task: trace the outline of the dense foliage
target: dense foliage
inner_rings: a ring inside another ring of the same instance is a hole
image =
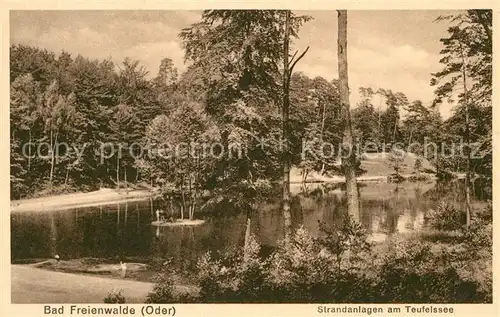
[[[430,221],[427,231],[409,238],[396,237],[383,244],[367,243],[366,231],[350,218],[346,219],[333,227],[322,225],[322,233],[319,238],[312,237],[303,227],[296,230],[290,241],[281,241],[269,257],[263,258],[260,254],[260,245],[253,236],[245,258],[241,250],[226,250],[217,254],[208,253],[199,260],[197,274],[199,294],[189,296],[176,295],[171,301],[208,302],[228,303],[232,302],[275,303],[279,302],[294,303],[357,303],[490,303],[492,299],[492,229],[490,208],[476,213],[481,216],[470,231],[462,231],[463,226],[440,231],[441,237],[431,234],[436,225],[435,218]],[[157,289],[162,290],[171,284],[158,284]],[[448,212],[442,211],[443,216]]]
[[[136,61],[125,59],[122,65],[115,65],[109,60],[93,60],[80,56],[73,57],[65,51],[58,55],[39,48],[13,44],[10,49],[11,107],[11,197],[15,199],[38,195],[45,195],[74,190],[89,190],[104,186],[117,186],[142,183],[155,186],[171,184],[176,197],[189,197],[183,207],[189,210],[204,189],[216,191],[226,200],[234,200],[245,187],[246,197],[251,197],[258,181],[271,181],[279,179],[280,145],[280,70],[283,18],[282,11],[235,11],[231,13],[216,10],[204,12],[201,21],[180,32],[190,66],[180,75],[169,58],[163,58],[156,76],[152,76]],[[451,117],[443,121],[437,109],[418,100],[412,102],[402,93],[382,88],[376,89],[360,88],[362,99],[352,114],[358,144],[372,146],[372,150],[388,149],[397,144],[414,153],[428,156],[440,170],[464,171],[465,160],[424,151],[426,142],[449,145],[464,138],[464,119],[463,94],[458,95],[458,106]],[[467,56],[467,75],[470,82],[468,108],[470,141],[479,156],[471,159],[473,172],[491,178],[491,41],[491,16],[486,12],[475,10],[451,18],[450,37],[444,38],[443,63],[446,69],[435,74],[432,83],[437,86],[435,106],[443,99],[454,97],[452,86],[459,85],[456,74],[461,68],[457,44]],[[290,139],[293,165],[300,167],[305,179],[312,170],[319,173],[339,173],[335,158],[342,139],[343,126],[337,80],[330,82],[322,77],[310,78],[300,73],[293,73],[290,86]],[[230,144],[239,144],[234,156],[223,155],[219,158],[196,160],[191,157],[174,160],[154,155],[156,150],[182,142],[220,142],[227,154]],[[298,37],[300,25],[310,17],[292,16],[292,37]],[[309,142],[314,152],[328,155],[301,155],[303,142]],[[322,147],[320,142],[328,142],[333,149]],[[386,105],[376,104],[375,96]]]

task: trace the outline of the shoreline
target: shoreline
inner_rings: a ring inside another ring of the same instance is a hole
[[[155,284],[150,282],[146,282],[128,279],[113,278],[91,274],[83,274],[55,271],[36,267],[32,265],[27,265],[11,264],[11,279],[12,283],[11,297],[12,303],[19,304],[44,304],[52,302],[63,303],[89,303],[102,304],[104,299],[109,292],[122,290],[128,304],[144,303],[148,294],[153,288]],[[195,294],[197,289],[189,285],[184,285],[174,284],[174,292],[180,294]]]
[[[74,208],[80,208],[119,203],[122,202],[134,202],[156,197],[158,194],[158,189],[139,189],[127,191],[128,193],[123,190],[119,191],[115,189],[105,188],[87,193],[81,192],[36,198],[11,201],[10,206],[11,213],[22,212],[38,212],[62,210]],[[325,176],[311,175],[306,182],[306,184],[332,184],[345,182],[344,176],[337,176],[329,177]],[[362,175],[356,178],[358,182],[387,182],[387,176],[377,175]],[[290,184],[295,186],[303,183],[300,177],[291,177]],[[431,180],[435,179],[435,175],[429,175]],[[411,175],[401,175],[406,178]]]
[[[154,197],[158,194],[158,190],[130,190],[128,193],[124,191],[118,191],[114,189],[106,189],[108,188],[86,193],[79,192],[75,193],[37,198],[11,201],[10,206],[11,212],[37,212],[61,210],[73,208],[79,208],[126,202],[138,201]]]
[[[322,183],[326,184],[345,183],[345,176],[324,176],[314,175],[309,177],[305,183],[307,184]],[[388,176],[386,175],[362,175],[355,178],[359,182],[387,182]],[[302,180],[297,177],[292,177],[289,184],[303,184]],[[429,179],[427,180],[435,180],[437,179],[436,175],[432,174],[425,174]],[[406,179],[414,175],[410,174],[399,174]]]

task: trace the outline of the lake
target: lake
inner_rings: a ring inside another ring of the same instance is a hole
[[[194,268],[199,257],[207,251],[216,251],[243,245],[247,215],[229,210],[217,215],[207,216],[197,215],[207,221],[203,225],[188,227],[155,227],[150,224],[155,218],[154,210],[161,207],[161,201],[150,200],[48,212],[27,212],[11,213],[11,262],[17,262],[21,260],[50,258],[57,254],[63,259],[71,259],[88,257],[99,258],[112,258],[143,262],[160,261],[170,258],[178,268]],[[382,241],[392,234],[403,234],[423,228],[425,211],[435,207],[439,201],[447,200],[462,207],[464,198],[463,189],[458,183],[440,185],[433,181],[423,183],[406,183],[402,184],[378,183],[366,183],[360,187],[361,207],[361,222],[368,231],[371,240]],[[341,189],[325,190],[319,185],[310,184],[306,194],[298,185],[292,187],[292,221],[295,228],[302,225],[314,234],[318,234],[319,220],[330,224],[337,219],[338,215],[346,210],[346,200]],[[272,247],[283,235],[283,223],[278,196],[275,201],[262,204],[252,216],[252,231],[263,246]],[[482,193],[477,193],[474,200],[474,207],[480,207],[485,204],[480,200]]]

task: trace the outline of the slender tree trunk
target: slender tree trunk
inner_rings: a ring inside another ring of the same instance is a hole
[[[64,185],[67,185],[68,180],[69,176],[69,167],[66,167],[66,173]]]
[[[283,143],[285,141],[283,155],[283,194],[282,198],[284,223],[285,235],[285,239],[289,239],[292,231],[290,204],[290,165],[289,146],[288,142],[289,136],[289,80],[290,75],[289,72],[289,48],[290,26],[290,10],[286,10],[284,42],[283,55],[283,63],[284,67],[283,74],[283,106],[282,110],[283,130]]]
[[[192,201],[192,210],[190,216],[190,220],[193,220],[196,208],[197,201],[198,195],[198,185],[195,180],[193,185],[194,187]]]
[[[119,155],[117,155],[117,168],[116,172],[117,186],[118,192],[120,189],[120,185],[119,170],[120,170],[119,165],[120,161],[119,163]]]
[[[150,202],[150,211],[152,218],[154,215],[154,213],[153,200],[151,196],[149,200]]]
[[[465,188],[466,210],[466,228],[469,229],[471,220],[471,209],[470,186],[470,177],[471,179],[470,171],[471,167],[470,160],[471,162],[470,153],[470,144],[469,109],[468,90],[467,86],[466,63],[465,56],[462,50],[462,58],[463,66],[462,64],[463,87],[464,91],[465,111],[465,138],[466,164]]]
[[[347,144],[349,153],[343,153],[347,155],[342,155],[346,181],[346,187],[348,202],[348,213],[352,216],[354,220],[359,221],[359,202],[356,175],[356,160],[354,148],[354,140],[350,114],[348,78],[347,47],[347,10],[338,10],[338,52],[339,86],[340,99],[344,113],[345,123],[346,125],[344,133],[344,144]]]
[[[120,203],[117,203],[117,227],[119,230],[120,222]],[[118,230],[117,233],[119,233]]]
[[[53,177],[55,166],[55,161],[56,157],[55,152],[57,145],[57,140],[58,134],[56,131],[55,136],[55,137],[52,144],[52,139],[53,133],[51,130],[51,165],[49,179],[50,188],[52,188],[53,181]]]
[[[28,146],[29,144],[28,149],[28,172],[30,172],[31,162],[31,137],[32,139],[31,131],[31,127],[29,130],[29,141]]]
[[[321,128],[320,139],[322,143],[323,141],[323,136],[325,124],[326,114],[326,104],[327,103],[323,102],[322,109],[322,113]],[[320,175],[323,175],[325,170],[325,163],[322,163],[321,172],[320,170]]]
[[[382,98],[381,94],[379,99],[378,116],[378,130],[380,136],[381,133],[381,108]]]
[[[184,188],[182,184],[181,185],[181,191],[182,201],[183,209],[186,209],[187,206],[185,196]]]
[[[307,168],[305,168],[302,173],[302,183],[304,186],[307,182],[307,180],[308,174],[309,172]]]
[[[244,263],[247,263],[249,259],[249,245],[251,234],[251,220],[249,216],[248,215],[245,234],[244,247]]]
[[[436,174],[439,178],[440,172],[440,167],[441,169],[439,162],[439,153],[441,148],[442,150],[442,142],[443,138],[441,130],[441,123],[438,123],[438,136],[437,134],[438,140],[437,139],[438,147],[439,145],[437,152],[436,150],[436,155],[435,159],[436,163]]]
[[[126,191],[127,195],[128,193],[128,188],[127,173],[127,169],[125,165],[124,170],[124,179]]]
[[[128,204],[129,203],[125,202],[125,208],[124,221],[125,227],[126,227],[128,215]]]
[[[393,134],[392,141],[392,143],[395,143],[396,133],[397,125],[398,121],[397,117],[394,124]]]

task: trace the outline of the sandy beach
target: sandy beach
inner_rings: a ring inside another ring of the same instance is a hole
[[[47,211],[60,210],[79,207],[86,207],[104,204],[108,204],[127,201],[133,201],[142,200],[147,198],[156,196],[159,191],[141,190],[132,190],[127,192],[124,190],[118,192],[116,189],[101,189],[96,191],[85,193],[76,193],[38,198],[22,200],[11,201],[11,212],[38,211]]]

